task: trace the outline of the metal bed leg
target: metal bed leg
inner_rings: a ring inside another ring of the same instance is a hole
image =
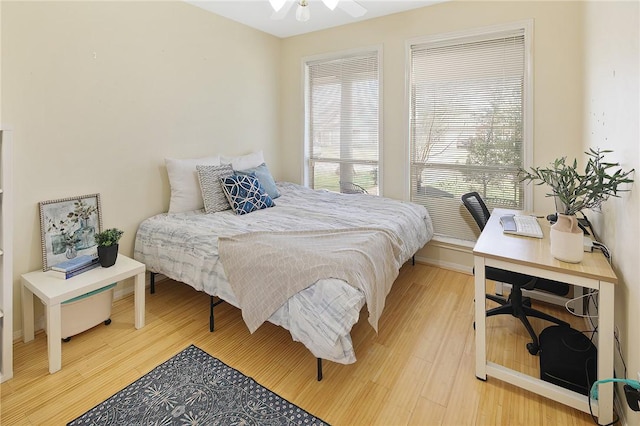
[[[412,258],[412,266],[415,266],[415,255],[413,255]]]
[[[150,294],[154,294],[155,292],[155,276],[158,274],[154,272],[150,272]]]
[[[322,360],[321,358],[317,358],[317,381],[321,381],[323,377],[322,370]]]
[[[221,299],[216,302],[214,302],[214,296],[210,295],[210,332],[214,332],[214,307],[224,302],[225,301]]]
[[[210,332],[213,332],[214,330],[214,307],[215,305],[213,296],[210,296]]]

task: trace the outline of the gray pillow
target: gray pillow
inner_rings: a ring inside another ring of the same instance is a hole
[[[231,207],[225,195],[219,179],[233,175],[233,170],[230,164],[224,164],[219,166],[201,165],[197,165],[196,167],[206,214],[213,213],[230,209]]]
[[[254,174],[266,192],[270,197],[272,199],[278,198],[281,194],[279,192],[277,188],[274,180],[267,167],[265,163],[263,163],[258,166],[253,168],[242,170],[235,170],[235,173],[245,175],[249,175]]]

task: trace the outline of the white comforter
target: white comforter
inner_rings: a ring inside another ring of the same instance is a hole
[[[313,190],[291,183],[277,183],[282,196],[275,200],[276,206],[237,217],[231,210],[207,215],[202,211],[174,214],[159,214],[142,222],[136,236],[134,258],[146,264],[149,270],[188,284],[198,290],[221,298],[237,307],[237,300],[230,287],[218,256],[218,236],[231,236],[254,231],[292,231],[338,229],[360,227],[384,228],[398,236],[401,243],[402,261],[406,261],[429,241],[433,234],[432,223],[425,208],[415,204],[369,195],[350,195]],[[317,357],[345,364],[353,363],[356,359],[349,332],[359,317],[359,312],[365,302],[364,295],[357,289],[338,279],[323,279],[297,294],[270,317],[269,321],[289,330],[294,340],[301,342]]]

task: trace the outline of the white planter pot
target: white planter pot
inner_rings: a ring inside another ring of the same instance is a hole
[[[559,260],[570,263],[580,263],[584,257],[583,241],[584,237],[583,232],[578,226],[576,215],[567,216],[559,213],[557,221],[550,229],[551,253],[553,257]]]

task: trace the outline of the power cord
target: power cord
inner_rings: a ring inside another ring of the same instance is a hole
[[[579,221],[584,227],[589,229],[589,233],[594,237],[592,243],[594,248],[601,250],[607,259],[609,263],[612,263],[612,255],[610,251],[607,246],[600,242],[595,232],[591,223],[586,215],[581,211],[582,217]]]
[[[614,333],[614,338],[616,342],[616,346],[623,366],[623,377],[627,377],[627,367],[623,356],[621,347],[621,343],[619,339],[618,333]]]
[[[587,298],[591,299],[595,301],[594,295],[597,294],[598,290],[594,290],[590,292],[574,298],[570,299],[565,302],[565,307],[568,312],[577,317],[584,318],[588,318],[593,326],[594,324],[592,320],[594,318],[598,318],[598,315],[590,315],[588,314],[584,315],[575,313],[575,311],[572,311],[569,305],[576,301],[581,300],[579,299]],[[594,306],[598,304],[594,302]]]
[[[607,259],[610,264],[612,263],[612,255],[610,251],[606,245],[600,242],[594,240],[593,242],[592,240],[593,248],[601,250],[604,255]]]
[[[616,342],[616,346],[623,368],[623,376],[625,379],[619,379],[615,378],[611,379],[606,379],[594,382],[591,388],[589,402],[590,413],[594,422],[599,426],[610,426],[618,422],[620,418],[617,418],[611,423],[604,425],[600,424],[592,412],[591,399],[598,400],[598,390],[597,385],[611,382],[624,383],[624,390],[627,402],[631,409],[635,411],[640,411],[639,402],[640,404],[640,382],[633,380],[626,379],[627,376],[627,368],[622,351],[620,339],[617,332],[613,334]],[[596,325],[593,330],[591,339],[592,341],[598,331]],[[587,378],[589,375],[588,368],[586,372]]]
[[[617,415],[613,422],[604,425],[599,423],[597,418],[594,416],[591,403],[591,400],[598,400],[598,385],[608,383],[624,383],[628,401],[628,403],[631,397],[636,406],[631,409],[637,408],[638,404],[637,398],[640,393],[640,382],[634,380],[610,378],[610,379],[599,380],[594,382],[589,393],[589,405],[590,413],[594,422],[599,426],[609,426],[613,425],[619,421],[619,417]]]

